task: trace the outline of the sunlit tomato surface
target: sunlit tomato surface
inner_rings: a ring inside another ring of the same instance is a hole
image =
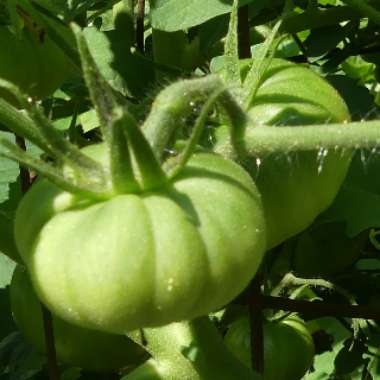
[[[257,156],[241,157],[241,162],[251,174],[262,196],[267,225],[267,244],[269,248],[277,245],[309,226],[317,216],[329,206],[337,194],[350,164],[351,151],[321,149],[314,151],[304,151],[292,154],[285,152],[262,157]],[[249,110],[251,121],[250,128],[264,126],[292,126],[314,124],[325,124],[333,122],[344,122],[350,120],[350,115],[346,105],[336,90],[326,81],[304,65],[296,64],[280,59],[274,59],[265,73],[259,90]],[[224,127],[217,134],[217,149],[222,145],[228,133]],[[245,76],[249,67],[249,61],[242,61],[242,75]]]
[[[78,199],[43,180],[35,184],[21,202],[16,215],[15,233],[19,251],[31,274],[33,285],[42,301],[61,318],[84,327],[119,333],[146,326],[159,326],[173,321],[186,320],[208,313],[228,303],[244,289],[257,271],[265,250],[265,225],[260,196],[249,174],[235,163],[215,154],[200,153],[194,155],[181,173],[161,189],[137,194],[120,194],[101,202]],[[84,151],[100,160],[105,156],[104,145],[95,145]]]

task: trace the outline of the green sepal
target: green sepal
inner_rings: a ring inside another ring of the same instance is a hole
[[[227,83],[231,85],[235,85],[240,87],[242,83],[241,80],[239,60],[238,41],[238,0],[234,0],[230,17],[229,27],[224,48],[225,66],[224,79]]]
[[[254,58],[252,62],[252,65],[243,83],[244,97],[244,108],[249,109],[253,102],[261,83],[264,74],[269,66],[278,46],[279,41],[280,40],[276,38],[278,31],[282,24],[282,20],[278,21]]]
[[[123,128],[127,137],[128,143],[131,147],[140,172],[142,185],[143,190],[151,190],[161,186],[167,182],[167,178],[164,172],[155,156],[149,143],[143,134],[134,118],[123,108],[119,107],[117,111],[117,123],[121,125]]]

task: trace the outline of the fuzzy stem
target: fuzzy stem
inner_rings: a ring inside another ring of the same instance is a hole
[[[303,126],[291,126],[271,127],[263,126],[246,128],[243,140],[239,145],[244,146],[245,154],[250,155],[262,156],[271,153],[315,150],[320,148],[329,149],[343,149],[375,148],[380,146],[380,121],[376,120],[374,121],[345,123],[337,124],[327,124]]]
[[[120,126],[117,114],[120,107],[120,101],[115,94],[113,89],[102,75],[99,70],[91,54],[86,40],[79,27],[73,26],[82,62],[83,71],[86,82],[89,89],[91,99],[94,105],[100,121],[101,129],[104,140],[107,147],[109,160],[109,169],[111,176],[111,184],[113,191],[117,193],[129,191],[135,192],[138,188],[127,150],[127,142]],[[128,114],[128,121],[134,123],[133,118],[125,108],[124,114]]]
[[[155,154],[158,159],[162,160],[165,150],[175,131],[183,126],[187,116],[192,112],[197,100],[204,99],[225,88],[221,79],[213,75],[197,79],[193,79],[181,81],[173,84],[165,89],[158,95],[146,120],[143,126],[143,132],[150,143]],[[220,103],[228,115],[233,126],[232,133],[232,144],[242,141],[242,134],[246,121],[246,116],[234,97],[226,90],[224,94],[220,97]]]
[[[29,139],[42,149],[53,157],[65,163],[77,171],[78,175],[82,176],[84,171],[90,172],[91,178],[94,178],[100,183],[105,181],[102,167],[95,161],[85,155],[74,145],[65,139],[63,135],[52,126],[50,122],[36,105],[29,102],[26,96],[20,91],[18,87],[7,81],[0,79],[0,87],[3,88],[13,95],[19,103],[25,110],[31,122],[22,125],[21,123],[10,123],[9,127],[18,135],[23,136]],[[3,114],[6,115],[13,111],[11,106],[5,102],[0,106],[3,106]],[[21,120],[21,113],[17,113]]]
[[[24,167],[30,168],[38,172],[62,189],[75,194],[86,197],[103,199],[109,196],[109,194],[104,192],[102,188],[98,188],[94,185],[81,182],[74,183],[74,180],[65,178],[62,171],[43,161],[35,158],[28,154],[18,146],[5,139],[0,139],[0,155],[17,162]]]
[[[186,118],[193,110],[196,100],[205,98],[211,93],[219,89],[222,85],[221,80],[215,76],[208,76],[200,79],[193,79],[177,82],[167,87],[159,93],[152,106],[150,113],[144,123],[142,129],[147,139],[150,143],[157,158],[161,160],[168,143],[176,130],[183,126]]]
[[[45,139],[35,125],[34,122],[21,111],[17,109],[3,99],[0,99],[0,123],[2,124],[17,135],[24,137],[45,151],[49,154],[52,153]],[[1,84],[1,79],[0,82],[0,87],[2,87]]]

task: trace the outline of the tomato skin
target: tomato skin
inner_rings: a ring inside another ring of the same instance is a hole
[[[69,324],[58,317],[53,315],[53,323],[56,352],[59,361],[93,371],[110,371],[117,370],[123,367],[133,367],[143,362],[147,355],[141,347],[124,336],[105,333],[93,330],[85,329]],[[15,270],[10,287],[11,307],[14,320],[27,339],[41,352],[45,351],[43,322],[40,303],[33,289],[27,273],[20,265]]]
[[[142,327],[157,326],[206,314],[226,304],[246,287],[257,270],[265,250],[265,226],[260,197],[249,175],[238,165],[215,154],[198,153],[194,155],[180,175],[160,191],[140,194],[120,194],[107,201],[81,205],[75,198],[43,180],[33,186],[21,202],[16,214],[15,233],[19,251],[31,274],[33,285],[40,299],[56,314],[68,321],[84,327],[119,333]]]
[[[314,353],[314,345],[313,340],[303,321],[297,318],[288,318],[280,322],[264,322],[264,367],[263,380],[280,380],[278,379],[300,380],[311,366],[313,361]],[[243,317],[232,323],[225,337],[224,341],[229,350],[244,364],[251,368],[250,329],[249,321],[248,317]]]
[[[16,36],[8,27],[0,26],[0,50],[5,52],[2,56],[0,63],[0,78],[7,80],[15,84],[28,95],[38,99],[42,99],[54,92],[74,69],[73,65],[69,61],[61,50],[54,44],[48,36],[41,38],[24,27],[20,37]],[[1,91],[0,95],[5,96],[9,101],[9,95]]]
[[[267,225],[267,248],[274,247],[308,227],[316,217],[332,203],[345,177],[350,163],[351,151],[322,151],[305,151],[292,154],[285,152],[262,157],[250,156],[241,158],[242,165],[250,172],[262,196]],[[256,97],[248,112],[254,127],[284,125],[292,126],[333,122],[344,122],[350,119],[349,111],[337,91],[324,80],[311,70],[304,66],[291,63],[281,59],[274,59],[266,72]],[[222,147],[227,134],[224,126],[217,133],[216,151],[219,151],[218,145]],[[242,61],[242,76],[246,76],[249,66],[248,61]]]

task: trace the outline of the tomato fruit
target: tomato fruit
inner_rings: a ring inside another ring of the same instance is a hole
[[[368,241],[368,233],[362,233],[353,238],[349,238],[345,232],[345,224],[333,222],[324,224],[317,226],[312,229],[301,234],[296,242],[292,259],[292,268],[296,274],[302,277],[322,277],[336,274],[343,271],[356,262],[360,256]]]
[[[240,161],[252,176],[262,196],[267,226],[267,242],[268,248],[274,247],[308,227],[316,217],[331,204],[339,189],[350,164],[351,152],[339,150],[329,151],[321,149],[320,151],[304,151],[292,154],[287,152],[274,154],[263,157],[240,157]],[[260,87],[256,96],[248,111],[252,121],[252,127],[289,125],[293,126],[321,123],[349,121],[350,116],[346,105],[335,89],[323,79],[307,67],[280,59],[274,59],[265,73]],[[217,138],[216,151],[221,150],[227,135],[225,126],[215,133]],[[242,61],[242,77],[246,75],[249,68],[249,61]]]
[[[146,326],[157,326],[206,314],[226,304],[243,290],[257,271],[265,250],[265,225],[260,196],[250,176],[238,165],[215,154],[199,153],[193,155],[180,174],[160,189],[148,192],[116,195],[105,201],[95,201],[79,199],[44,180],[35,184],[22,200],[16,213],[15,234],[20,255],[28,267],[34,287],[40,299],[56,314],[68,321],[83,327],[118,333]],[[83,152],[101,162],[106,155],[105,145],[100,144],[84,148]]]
[[[84,329],[68,323],[54,315],[53,324],[56,350],[59,361],[86,369],[97,371],[108,371],[117,370],[123,367],[133,367],[141,363],[148,356],[142,348],[125,336],[105,333],[94,330]],[[30,281],[27,272],[19,266],[15,270],[10,287],[11,306],[13,317],[17,325],[28,340],[41,352],[45,352],[44,333],[41,306]]]
[[[34,98],[41,99],[49,95],[56,90],[73,70],[73,66],[62,51],[54,44],[48,36],[40,37],[26,28],[24,28],[20,37],[16,36],[7,26],[0,26],[0,49],[3,53],[0,63],[0,78],[7,80],[15,84],[23,91]],[[9,98],[2,91],[0,94]]]
[[[314,354],[314,345],[313,340],[304,322],[298,318],[290,317],[278,322],[264,322],[264,365],[263,380],[297,380],[301,379],[312,365]],[[251,368],[251,360],[250,327],[248,317],[243,317],[232,323],[226,334],[224,341],[229,350],[240,360],[247,366]]]

